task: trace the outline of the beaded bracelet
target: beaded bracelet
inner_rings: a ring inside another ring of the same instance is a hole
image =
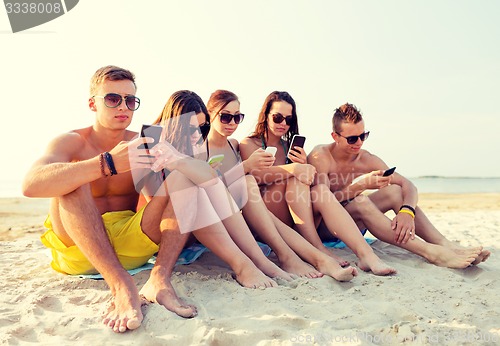
[[[115,168],[114,163],[114,162],[110,153],[109,152],[105,152],[103,155],[110,172],[111,177],[112,176],[118,174],[118,173]]]
[[[415,217],[414,213],[411,210],[403,209],[398,212],[400,213],[404,213],[408,214],[412,216],[412,218],[416,218]]]
[[[412,206],[408,205],[402,205],[400,209],[401,212],[401,209],[407,209],[411,211],[412,211],[412,212],[415,216],[416,212],[416,211]]]
[[[101,173],[105,178],[106,176],[107,178],[108,174],[106,174],[104,167],[104,155],[102,152],[99,156],[99,161]]]

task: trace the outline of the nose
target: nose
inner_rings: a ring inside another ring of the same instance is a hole
[[[121,95],[121,100],[119,106],[118,104],[118,108],[120,111],[124,111],[129,109],[126,106],[126,101],[124,97],[122,96]]]

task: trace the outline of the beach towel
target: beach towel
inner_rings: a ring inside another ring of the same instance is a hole
[[[185,265],[190,264],[197,260],[203,253],[210,250],[203,245],[198,243],[196,243],[184,249],[179,256],[176,265]],[[142,266],[134,269],[128,270],[129,274],[134,275],[142,271],[152,269],[154,265],[156,260],[156,256],[153,256]],[[101,274],[82,274],[77,276],[81,277],[79,278],[94,279],[98,280],[103,278]],[[271,249],[268,245],[260,242],[257,242],[266,257],[270,255]]]
[[[176,265],[186,265],[194,262],[205,252],[210,250],[203,245],[198,243],[196,243],[184,249],[179,256]],[[152,256],[143,266],[130,270],[128,270],[129,274],[134,275],[142,271],[152,269],[156,260],[156,256]],[[330,248],[341,249],[348,246],[340,240],[324,242],[325,247]],[[272,250],[266,243],[257,242],[259,246],[265,255],[269,256]],[[101,274],[83,274],[77,275],[81,278],[94,279],[98,280],[103,278]],[[376,241],[376,239],[370,238],[364,238],[369,245]],[[364,235],[367,230],[360,232]]]

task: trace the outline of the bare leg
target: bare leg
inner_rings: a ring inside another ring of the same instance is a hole
[[[345,268],[342,268],[337,261],[330,256],[317,249],[294,230],[289,227],[271,213],[269,212],[280,234],[290,247],[301,257],[309,263],[310,263],[320,272],[329,276],[330,276],[339,281],[349,281],[358,274],[356,268],[349,266]]]
[[[247,189],[249,197],[248,201],[242,209],[244,217],[251,228],[259,235],[261,239],[271,247],[276,254],[284,270],[290,273],[311,278],[321,277],[322,274],[306,263],[292,250],[282,237],[277,229],[269,211],[263,201],[260,194],[259,188],[253,176],[248,175],[234,183],[244,184],[243,188]],[[291,228],[290,231],[295,232]]]
[[[472,263],[480,252],[480,249],[470,249],[462,254],[458,254],[449,248],[434,244],[428,243],[417,238],[411,239],[406,243],[396,243],[391,225],[391,220],[385,216],[369,198],[365,196],[359,196],[346,206],[346,210],[350,213],[355,220],[361,220],[377,238],[383,241],[406,249],[425,258],[430,262],[436,265],[453,268],[462,268],[466,267]]]
[[[490,256],[491,252],[480,247],[464,247],[447,239],[443,234],[439,232],[426,216],[422,209],[416,206],[415,225],[416,235],[417,235],[427,242],[445,247],[454,251],[459,255],[467,255],[480,249],[480,253],[471,264],[475,265],[486,260]],[[403,202],[401,188],[397,185],[392,185],[374,193],[369,196],[370,200],[376,205],[378,209],[385,213],[387,210],[393,210],[396,214]]]
[[[172,172],[166,180],[171,191],[171,197],[166,211],[162,214],[168,198],[158,196],[153,198],[146,208],[143,219],[143,230],[153,241],[159,241],[161,236],[160,250],[155,267],[151,273],[151,277],[141,291],[150,301],[161,302],[168,309],[184,317],[193,317],[196,313],[196,308],[183,302],[175,293],[170,282],[170,277],[177,259],[188,236],[179,232],[179,225],[182,223],[184,229],[190,230],[199,229],[193,233],[201,242],[222,259],[228,263],[235,272],[238,282],[246,287],[267,287],[276,286],[275,282],[263,274],[241,251],[234,243],[220,221],[205,190],[194,185],[188,178],[177,172]],[[179,220],[173,209],[181,210],[183,220]],[[196,213],[184,212],[187,210],[196,210]],[[161,234],[158,227],[161,219]],[[173,195],[180,191],[178,198]]]
[[[174,213],[172,204],[167,202],[168,198],[164,197],[154,197],[146,207],[141,224],[142,229],[153,239],[160,237],[159,250],[155,265],[151,272],[150,277],[141,290],[140,294],[149,301],[160,304],[160,305],[182,317],[190,318],[197,315],[197,310],[195,306],[186,303],[178,297],[171,283],[171,277],[174,267],[179,255],[186,243],[189,237],[190,233],[180,234],[178,223]],[[191,200],[196,202],[196,194]]]
[[[297,230],[301,235],[315,247],[324,253],[330,256],[338,262],[341,266],[345,266],[349,265],[349,262],[333,253],[330,249],[326,248],[318,234],[316,227],[322,215],[321,213],[316,214],[318,222],[315,222],[315,218],[313,214],[313,204],[311,200],[311,194],[314,189],[302,183],[294,177],[288,180],[286,195],[286,199]]]
[[[325,184],[318,184],[311,189],[311,196],[313,203],[313,209],[315,213],[320,213],[329,231],[336,237],[340,239],[356,254],[359,259],[358,266],[365,271],[371,271],[377,275],[386,275],[395,274],[396,270],[386,264],[375,254],[373,250],[366,242],[364,238],[358,229],[354,221],[346,210],[342,207],[333,194]]]
[[[135,329],[139,327],[143,319],[138,291],[132,278],[123,267],[119,261],[113,248],[103,224],[101,216],[94,202],[88,185],[84,185],[71,193],[53,200],[50,213],[54,231],[66,246],[76,245],[102,276],[110,288],[113,298],[113,303],[109,312],[104,316],[103,323],[116,332],[124,332],[128,329]]]
[[[257,244],[241,213],[237,210],[233,213],[226,211],[232,208],[235,204],[221,180],[218,184],[204,188],[211,202],[219,216],[223,215],[227,217],[221,217],[223,223],[229,234],[238,247],[251,259],[260,270],[270,277],[278,277],[289,281],[293,279],[288,273],[284,271],[268,259]]]

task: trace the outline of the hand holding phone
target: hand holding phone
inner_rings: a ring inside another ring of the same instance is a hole
[[[290,156],[291,151],[295,149],[293,148],[299,147],[303,148],[305,143],[306,137],[297,134],[293,136],[292,141],[289,148],[287,155],[287,163],[291,163],[294,161],[291,161]],[[295,152],[298,152],[296,149]]]
[[[383,174],[384,178],[385,177],[389,176],[393,174],[396,168],[397,167],[392,167],[394,168],[387,169]]]
[[[209,158],[208,161],[208,162],[210,165],[222,162],[224,158],[224,154],[218,154],[220,155],[215,155]]]
[[[138,149],[152,149],[155,145],[159,143],[161,136],[163,128],[163,127],[159,125],[142,125],[141,131],[140,133],[140,137],[150,137],[154,139],[154,143],[146,143],[139,145]]]

